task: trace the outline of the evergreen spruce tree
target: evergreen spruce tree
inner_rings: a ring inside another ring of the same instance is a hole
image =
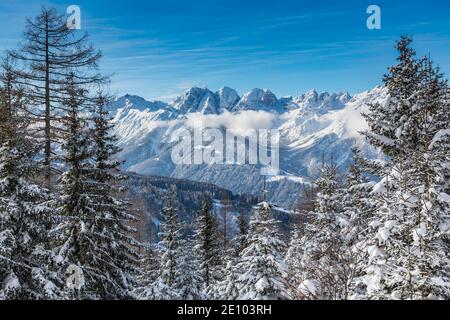
[[[449,240],[448,236],[450,217],[450,203],[445,179],[449,172],[445,164],[449,162],[450,157],[448,153],[450,136],[449,128],[448,85],[438,68],[434,67],[429,57],[424,57],[421,62],[420,74],[421,78],[417,103],[412,107],[413,111],[408,122],[409,139],[415,138],[410,143],[409,154],[413,155],[412,167],[414,168],[412,180],[413,186],[411,192],[417,200],[417,205],[412,208],[412,219],[408,220],[409,225],[408,229],[412,234],[411,253],[406,262],[408,273],[404,276],[408,283],[403,292],[407,299],[448,299],[450,295],[450,281],[448,274],[450,267],[447,263],[449,256]]]
[[[408,230],[408,221],[411,217],[411,208],[416,205],[416,198],[411,194],[413,169],[409,162],[412,156],[408,152],[408,147],[411,142],[407,135],[412,106],[416,103],[418,87],[420,79],[418,72],[420,66],[415,57],[415,53],[411,46],[412,39],[405,35],[397,43],[397,50],[399,51],[398,64],[390,68],[388,74],[383,78],[390,96],[386,104],[375,104],[370,106],[370,112],[364,115],[369,126],[370,130],[363,132],[370,143],[381,151],[392,160],[386,163],[381,174],[382,178],[373,191],[377,205],[377,209],[372,220],[369,225],[368,245],[369,263],[366,269],[368,284],[368,297],[382,299],[390,297],[401,298],[401,286],[406,283],[400,274],[400,269],[405,267],[403,260],[409,256],[411,245],[411,236]]]
[[[239,263],[239,258],[235,254],[235,252],[230,252],[226,258],[226,265],[223,272],[224,273],[223,280],[219,281],[216,286],[213,298],[219,300],[236,300],[239,298],[240,290],[238,283],[238,279],[240,274]]]
[[[11,60],[7,57],[4,61],[1,77],[0,96],[0,299],[51,299],[59,297],[59,278],[50,270],[53,260],[48,233],[52,225],[51,214],[51,209],[48,204],[50,199],[48,192],[31,183],[30,179],[34,173],[35,163],[33,159],[36,151],[32,142],[26,135],[27,120],[24,114],[25,102],[21,88],[17,85],[16,78],[12,70]]]
[[[378,104],[371,107],[369,114],[365,115],[370,130],[363,133],[371,144],[380,149],[389,157],[381,176],[381,180],[375,187],[373,193],[376,197],[377,209],[369,225],[370,229],[368,252],[370,256],[366,272],[368,276],[368,296],[374,299],[395,299],[444,298],[448,297],[448,282],[446,261],[448,256],[448,228],[442,227],[448,224],[448,204],[443,179],[445,175],[441,169],[446,157],[442,148],[448,148],[446,134],[448,122],[447,86],[442,77],[427,58],[418,61],[411,46],[412,38],[403,36],[397,44],[399,53],[398,64],[391,68],[384,80],[390,96],[388,103],[383,106]],[[433,140],[440,141],[436,150]]]
[[[343,211],[342,203],[343,197],[342,190],[338,178],[338,170],[336,166],[324,164],[320,171],[320,175],[316,182],[319,192],[316,199],[315,209],[310,215],[304,227],[304,231],[300,240],[303,251],[299,262],[302,281],[298,289],[301,295],[307,299],[347,299],[349,294],[349,284],[353,276],[351,253],[344,240],[342,233],[343,226],[347,224]]]
[[[212,207],[211,200],[206,196],[203,201],[203,205],[200,213],[197,219],[197,227],[195,235],[196,246],[195,244],[196,255],[199,263],[200,273],[203,279],[205,294],[209,291],[214,291],[214,286],[219,279],[220,281],[222,274],[222,260],[224,256],[220,239],[217,220],[211,211]]]
[[[399,160],[405,160],[407,156],[404,151],[407,144],[410,143],[408,135],[408,126],[407,121],[411,114],[412,110],[411,106],[415,104],[420,79],[419,72],[420,65],[415,58],[415,51],[411,48],[412,38],[408,36],[402,36],[400,40],[397,42],[396,47],[399,53],[398,64],[390,68],[388,74],[384,76],[384,83],[389,92],[389,99],[386,104],[378,103],[369,105],[369,112],[364,115],[365,119],[369,125],[370,130],[364,131],[363,134],[371,144],[381,149],[388,156]]]
[[[174,203],[174,196],[175,190],[172,190],[167,199],[167,203],[163,210],[164,221],[161,225],[162,231],[160,234],[161,240],[158,245],[160,252],[160,268],[158,277],[148,294],[148,299],[162,299],[166,300],[171,299],[180,299],[180,293],[177,289],[178,284],[177,281],[180,274],[181,244],[182,244],[181,235],[181,227],[178,220],[177,210]]]
[[[238,218],[239,234],[236,241],[235,246],[235,255],[238,256],[247,245],[248,225],[248,224],[247,220],[243,212],[240,212]]]
[[[200,300],[205,299],[205,295],[203,291],[203,279],[200,273],[197,258],[196,260],[194,250],[195,242],[192,240],[182,240],[181,247],[178,272],[175,288],[182,300]]]
[[[116,138],[110,133],[113,126],[106,110],[108,99],[100,93],[95,101],[95,110],[93,118],[94,125],[91,134],[93,141],[93,168],[89,174],[91,180],[89,201],[95,213],[94,219],[90,231],[95,238],[96,253],[95,260],[95,270],[103,276],[97,285],[97,293],[104,299],[124,299],[130,297],[130,291],[134,285],[133,275],[136,271],[138,255],[135,249],[139,245],[132,237],[135,231],[130,224],[136,219],[129,210],[127,202],[115,196],[125,192],[122,183],[125,177],[119,173],[121,163],[113,158],[120,151],[116,146]]]
[[[289,289],[290,295],[292,299],[300,299],[304,297],[300,293],[301,290],[299,289],[303,282],[302,271],[301,273],[302,268],[301,264],[303,256],[303,240],[300,236],[300,230],[296,228],[291,232],[291,239],[289,243],[285,258],[287,267],[287,271],[289,282]]]
[[[87,104],[86,91],[76,85],[75,81],[68,79],[67,94],[66,106],[69,110],[63,121],[66,137],[62,147],[63,152],[62,159],[65,170],[57,182],[60,193],[57,210],[60,216],[60,224],[54,231],[59,240],[58,252],[61,259],[60,274],[66,278],[66,297],[72,299],[97,299],[110,297],[106,286],[110,285],[112,280],[109,274],[104,274],[101,258],[112,253],[105,251],[103,235],[104,230],[97,230],[97,225],[102,218],[94,202],[97,197],[93,192],[98,186],[91,174],[96,169],[93,162],[94,150],[92,146],[91,132],[88,127],[88,117],[82,112]],[[73,79],[73,74],[69,77]]]
[[[24,34],[24,41],[19,44],[18,50],[10,50],[10,55],[19,63],[18,67],[13,70],[20,84],[24,87],[29,105],[27,109],[33,121],[39,124],[33,127],[36,136],[40,137],[40,143],[43,160],[43,174],[47,183],[50,187],[53,173],[53,162],[57,159],[55,150],[60,146],[65,135],[59,123],[67,110],[65,101],[71,97],[65,88],[72,83],[87,90],[107,81],[107,77],[102,76],[98,70],[98,62],[101,57],[101,53],[93,48],[88,42],[88,34],[67,28],[65,16],[60,14],[53,8],[43,7],[39,15],[32,19],[27,19]]]
[[[284,258],[285,243],[283,241],[277,231],[277,221],[272,218],[272,205],[266,201],[266,191],[264,190],[263,201],[258,204],[251,219],[247,247],[241,252],[239,260],[238,269],[241,273],[237,279],[236,284],[239,289],[239,299],[261,300],[274,299],[280,300],[281,299],[289,299],[288,286],[285,278],[286,274],[286,268]]]
[[[239,229],[239,233],[233,242],[233,247],[229,249],[227,253],[223,258],[225,266],[223,270],[223,279],[219,281],[215,287],[215,291],[213,297],[214,299],[227,300],[235,300],[239,298],[240,289],[237,282],[239,276],[242,272],[239,268],[239,257],[241,253],[247,246],[248,228],[248,223],[243,211],[241,211],[238,217],[237,221]]]
[[[376,208],[373,202],[371,192],[374,185],[365,175],[364,168],[366,163],[361,154],[360,148],[354,147],[352,150],[353,163],[349,168],[346,177],[343,199],[344,207],[344,224],[342,228],[342,235],[345,247],[350,250],[349,254],[355,269],[352,283],[350,285],[350,298],[355,299],[366,299],[365,270],[368,260],[367,247],[368,226],[367,222],[372,220],[373,212]]]
[[[139,267],[139,272],[136,278],[136,287],[134,291],[134,295],[139,299],[146,300],[151,296],[152,291],[152,287],[155,283],[158,278],[159,274],[159,256],[155,246],[149,244],[147,245],[141,245],[144,251],[140,260]]]

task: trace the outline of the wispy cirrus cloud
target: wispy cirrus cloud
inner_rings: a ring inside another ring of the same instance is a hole
[[[368,31],[365,25],[367,4],[360,2],[326,2],[326,6],[319,1],[288,0],[279,3],[272,1],[207,0],[189,1],[174,0],[160,1],[142,1],[136,0],[98,1],[76,0],[82,10],[83,28],[91,34],[93,43],[105,54],[100,66],[106,73],[115,73],[111,87],[118,95],[126,92],[138,94],[150,99],[169,100],[186,89],[179,84],[206,86],[216,89],[224,85],[233,87],[242,93],[254,87],[268,87],[278,95],[297,94],[312,87],[331,91],[346,90],[357,92],[378,84],[388,65],[394,63],[395,53],[392,42],[402,33],[414,33],[419,54],[431,52],[439,61],[444,71],[450,71],[450,63],[447,58],[450,53],[450,23],[445,13],[450,9],[450,4],[436,0],[427,1],[411,0],[406,3],[383,0],[378,1],[382,9],[383,29],[376,32]],[[13,0],[0,2],[0,47],[4,49],[15,45],[20,38],[25,17],[35,15],[42,5],[54,5],[63,13],[67,5],[66,1],[58,0],[40,1]]]

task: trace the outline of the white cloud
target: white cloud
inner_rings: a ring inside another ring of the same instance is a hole
[[[192,113],[187,115],[186,126],[193,128],[205,127],[206,128],[225,128],[236,131],[252,129],[273,129],[273,123],[276,117],[274,114],[263,111],[258,111],[248,110],[233,114],[227,111],[226,111],[218,115],[205,115],[198,113]]]

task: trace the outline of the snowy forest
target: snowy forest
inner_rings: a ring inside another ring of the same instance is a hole
[[[396,42],[397,58],[382,80],[389,93],[388,104],[372,103],[364,116],[370,129],[359,133],[384,156],[384,161],[367,159],[355,145],[352,164],[345,173],[331,161],[324,160],[313,188],[304,190],[306,195],[300,194],[296,214],[301,218],[285,232],[274,214],[274,208],[263,189],[256,205],[239,215],[238,234],[231,239],[225,235],[213,210],[211,193],[205,191],[198,199],[192,232],[186,232],[185,216],[176,201],[177,188],[169,188],[163,199],[162,221],[157,243],[143,242],[136,236],[139,214],[137,207],[126,196],[127,174],[121,170],[115,136],[111,132],[114,125],[108,112],[112,97],[108,90],[112,77],[101,72],[99,65],[102,55],[90,42],[89,35],[67,29],[64,16],[51,8],[43,8],[39,15],[26,21],[22,40],[17,47],[4,52],[0,74],[0,300],[100,300],[132,299],[149,300],[444,300],[450,299],[450,153],[450,88],[445,77],[429,56],[420,57],[415,54],[412,36],[404,35]]]

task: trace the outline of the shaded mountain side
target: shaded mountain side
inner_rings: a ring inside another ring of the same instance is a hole
[[[230,211],[237,212],[249,212],[252,206],[257,203],[257,198],[249,195],[235,195],[230,191],[211,184],[159,176],[146,176],[135,174],[127,174],[128,178],[126,184],[128,189],[127,196],[131,203],[133,203],[133,208],[139,216],[140,222],[138,226],[138,239],[142,242],[154,242],[158,240],[159,223],[162,219],[161,212],[166,203],[167,195],[171,192],[175,192],[175,201],[178,211],[180,219],[186,227],[185,233],[191,233],[196,219],[197,213],[201,208],[203,199],[206,194],[217,201],[221,199],[229,199],[231,206]]]
[[[136,226],[138,240],[142,242],[158,242],[159,223],[163,218],[161,215],[161,210],[165,205],[167,196],[169,192],[175,192],[175,201],[178,211],[180,219],[185,227],[184,233],[188,234],[192,234],[197,214],[201,208],[205,194],[209,196],[213,199],[213,207],[221,228],[223,228],[223,214],[227,213],[227,220],[228,236],[229,240],[235,236],[237,232],[237,217],[242,211],[248,218],[252,211],[253,206],[258,203],[258,198],[248,194],[236,194],[226,189],[217,186],[213,184],[159,176],[146,176],[130,173],[127,176],[126,185],[128,189],[127,193],[127,197],[133,205],[133,209],[139,218]],[[275,208],[274,213],[275,217],[282,222],[281,229],[287,231],[290,224],[295,222],[298,217],[290,212],[281,208]]]

